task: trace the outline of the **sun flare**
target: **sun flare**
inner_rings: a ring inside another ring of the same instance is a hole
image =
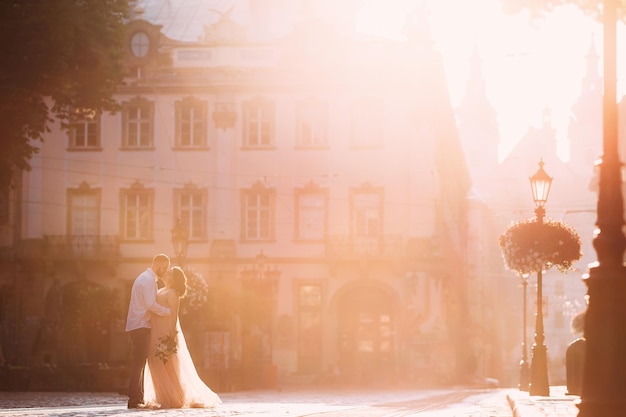
[[[561,156],[567,160],[565,144],[572,104],[579,98],[582,79],[587,69],[586,58],[592,45],[601,54],[601,33],[600,26],[573,6],[562,6],[539,22],[531,23],[527,14],[505,15],[498,0],[432,0],[421,2],[420,8],[427,11],[433,40],[443,59],[453,106],[459,105],[466,91],[472,54],[477,51],[480,56],[488,96],[497,113],[502,145],[500,155],[504,156],[527,131],[532,126],[538,126],[542,123],[544,110],[549,109],[561,148]],[[404,20],[408,13],[416,9],[415,0],[369,0],[361,8],[357,23],[357,31],[394,39],[403,39]]]

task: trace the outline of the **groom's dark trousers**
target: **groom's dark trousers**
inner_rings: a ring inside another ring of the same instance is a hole
[[[128,408],[135,408],[139,405],[144,403],[144,386],[143,382],[144,376],[144,371],[149,351],[150,329],[146,328],[139,328],[129,332],[131,339],[131,361],[129,381],[128,394],[129,398],[128,403]]]

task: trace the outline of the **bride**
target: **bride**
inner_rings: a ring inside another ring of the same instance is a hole
[[[180,299],[186,295],[186,277],[183,270],[179,266],[174,266],[162,277],[165,286],[158,291],[156,298],[158,303],[170,308],[172,316],[159,316],[152,314],[151,319],[152,327],[150,339],[150,350],[144,379],[146,403],[151,407],[158,408],[192,408],[214,407],[222,402],[218,395],[211,390],[199,377],[196,370],[186,344],[180,325],[178,314]]]

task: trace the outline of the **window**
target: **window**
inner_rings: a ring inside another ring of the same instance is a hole
[[[382,254],[389,249],[386,248],[386,238],[383,233],[383,195],[384,189],[381,187],[374,187],[366,183],[359,187],[351,189],[349,195],[349,214],[350,234],[348,242],[334,241],[334,239],[328,240],[331,244],[327,247],[331,253],[335,252],[340,253],[348,248],[341,245],[348,244],[349,250],[356,254],[364,256],[369,255]]]
[[[69,210],[68,217],[68,235],[73,236],[84,236],[86,235],[95,236],[99,235],[100,197],[100,189],[93,189],[84,181],[78,188],[72,189],[68,189],[68,206]]]
[[[134,33],[131,38],[131,54],[137,58],[143,58],[147,56],[149,52],[150,48],[150,39],[148,35],[144,32],[139,31]]]
[[[176,110],[176,146],[182,148],[202,148],[207,146],[207,103],[193,98],[186,98],[181,101],[176,102],[175,106]]]
[[[275,107],[274,103],[264,99],[258,98],[243,103],[243,117],[244,123],[243,130],[244,134],[243,143],[243,147],[258,148],[266,148],[274,146],[274,127]]]
[[[174,206],[175,219],[179,219],[182,226],[187,229],[190,240],[201,240],[206,239],[206,219],[207,193],[206,189],[198,189],[195,185],[189,184],[185,188],[176,190],[174,196],[175,208]]]
[[[267,188],[258,181],[253,187],[242,192],[242,240],[270,240],[274,238],[274,212],[275,190]]]
[[[309,100],[298,103],[297,109],[296,134],[297,146],[302,147],[324,147],[327,145],[328,115],[328,108],[327,103],[315,100]]]
[[[301,240],[322,240],[326,237],[327,223],[328,201],[327,192],[312,184],[304,188],[296,190],[295,196],[296,200],[296,208],[295,212],[296,218],[296,239]]]
[[[298,286],[298,371],[302,373],[314,373],[319,371],[321,366],[322,338],[322,289],[320,285],[316,284],[304,284]]]
[[[142,98],[137,97],[124,104],[122,115],[123,118],[122,147],[128,149],[144,149],[153,147],[153,125],[154,103]]]
[[[356,100],[352,105],[351,132],[351,142],[352,146],[365,148],[380,147],[382,144],[383,128],[383,106],[381,100],[367,99]]]
[[[142,184],[137,182],[127,189],[122,189],[120,198],[121,204],[120,214],[121,214],[121,234],[122,239],[131,240],[149,240],[153,238],[153,223],[154,189],[145,189]]]
[[[90,149],[99,149],[101,145],[100,142],[100,115],[92,113],[82,117],[78,117],[71,122],[68,131],[69,144],[68,145],[69,149],[73,150]]]
[[[364,189],[352,191],[351,202],[352,235],[356,237],[378,237],[382,235],[382,191]]]

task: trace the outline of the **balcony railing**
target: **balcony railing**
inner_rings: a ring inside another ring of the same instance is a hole
[[[108,259],[119,255],[119,241],[118,236],[112,235],[49,235],[44,237],[44,253],[48,256],[56,258],[85,258]]]
[[[333,258],[348,258],[369,257],[400,258],[405,255],[405,250],[401,235],[382,235],[380,236],[361,236],[357,237],[345,236],[330,236],[326,241],[326,255]]]

